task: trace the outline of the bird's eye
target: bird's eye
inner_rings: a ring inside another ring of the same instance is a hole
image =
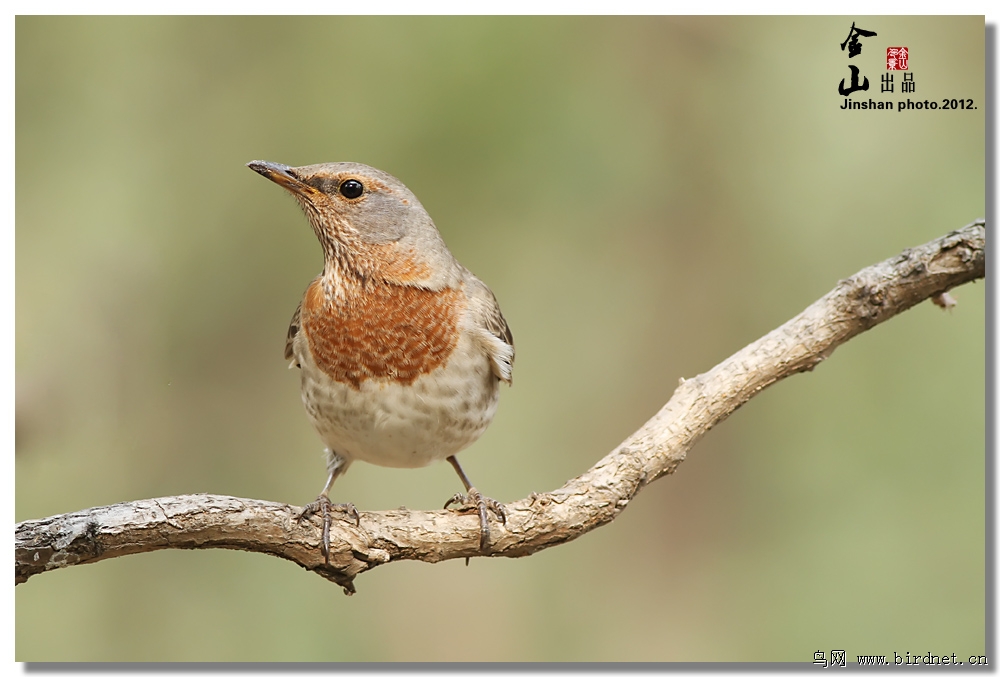
[[[359,197],[362,195],[364,188],[361,182],[353,179],[349,179],[341,183],[339,190],[341,194],[348,199],[354,199]]]

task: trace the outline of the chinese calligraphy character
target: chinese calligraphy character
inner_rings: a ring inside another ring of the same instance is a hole
[[[858,28],[853,21],[848,37],[841,45],[842,51],[847,49],[850,59],[861,53],[862,47],[858,37],[866,37],[877,36],[876,32]],[[846,79],[842,79],[838,90],[841,96],[847,96],[856,91],[867,91],[869,87],[869,82],[867,77],[863,77],[863,84],[859,84],[859,69],[853,65],[849,66],[851,73],[851,82],[850,87],[845,87],[845,83]]]
[[[849,67],[851,71],[851,84],[849,88],[845,88],[845,79],[842,80],[839,86],[839,93],[843,96],[847,96],[856,91],[860,90],[865,91],[869,89],[869,81],[867,77],[864,77],[863,84],[858,85],[859,75],[859,70],[856,66],[850,65]]]
[[[877,32],[856,28],[854,21],[852,25],[847,39],[841,45],[842,52],[846,47],[849,54],[849,59],[861,53],[862,47],[859,41],[859,37],[869,37],[876,36]]]

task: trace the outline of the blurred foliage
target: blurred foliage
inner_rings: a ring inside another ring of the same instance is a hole
[[[325,479],[320,444],[301,411],[297,379],[281,357],[287,323],[302,291],[321,266],[320,249],[292,199],[242,165],[255,158],[298,165],[337,160],[363,161],[397,175],[420,197],[456,256],[494,289],[517,339],[516,377],[489,432],[462,456],[466,470],[484,492],[506,502],[555,487],[589,467],[664,404],[679,378],[702,372],[796,313],[855,271],[984,215],[984,25],[982,17],[649,18],[18,17],[16,21],[16,519],[21,520],[132,499],[206,491],[302,504],[313,499]],[[287,561],[226,551],[151,553],[46,574],[16,588],[16,660],[589,661],[810,661],[814,651],[984,654],[984,285],[955,289],[959,305],[949,313],[926,303],[847,344],[816,370],[767,390],[705,438],[676,474],[646,489],[611,526],[526,559],[393,564],[360,578],[355,598]],[[978,111],[842,111],[836,84],[849,73],[842,43],[853,21],[876,32],[856,59],[877,100],[885,46],[908,45],[919,99],[973,98]],[[363,509],[436,508],[460,486],[447,464],[405,471],[355,464],[333,493]]]

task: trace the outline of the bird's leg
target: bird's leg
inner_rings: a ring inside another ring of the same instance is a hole
[[[481,551],[485,551],[489,540],[489,527],[487,509],[493,511],[503,524],[506,524],[506,511],[503,505],[496,500],[483,496],[471,483],[460,466],[455,456],[451,456],[446,459],[455,469],[466,489],[467,495],[457,493],[445,503],[444,508],[449,508],[452,504],[457,505],[457,510],[464,511],[477,510],[480,518],[480,541],[479,546]]]
[[[328,462],[327,463],[329,475],[325,485],[322,491],[315,501],[307,505],[299,516],[298,522],[308,518],[317,513],[321,514],[323,519],[322,550],[325,562],[329,565],[331,519],[330,512],[333,509],[341,510],[354,519],[356,526],[360,526],[360,516],[355,506],[351,503],[333,504],[330,500],[328,495],[335,479],[346,471],[351,462],[335,452],[327,449]]]

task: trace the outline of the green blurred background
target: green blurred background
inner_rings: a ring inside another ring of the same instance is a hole
[[[25,520],[119,501],[204,491],[300,504],[313,499],[325,480],[320,443],[301,410],[297,376],[281,357],[287,323],[305,286],[321,268],[320,249],[292,198],[242,165],[257,158],[297,165],[344,159],[368,163],[398,176],[421,198],[454,254],[495,290],[517,340],[516,377],[490,430],[461,459],[482,491],[505,502],[554,488],[588,468],[664,404],[679,380],[707,369],[792,316],[855,271],[984,215],[984,23],[982,17],[863,18],[88,18],[20,17],[16,21],[16,520]],[[608,527],[525,559],[392,564],[360,577],[356,597],[284,560],[229,551],[157,552],[47,573],[16,588],[16,660],[683,661],[810,661],[814,651],[984,654],[984,290],[976,283],[952,292],[960,304],[950,313],[926,303],[845,345],[813,373],[797,376],[761,394],[703,440],[675,474],[649,487]],[[854,22],[877,33],[853,61],[871,79],[873,99],[905,99],[878,93],[886,46],[908,45],[919,99],[973,98],[978,111],[843,112],[836,84],[850,72],[840,45]],[[334,490],[361,509],[436,508],[460,486],[450,466],[398,471],[356,463]]]

